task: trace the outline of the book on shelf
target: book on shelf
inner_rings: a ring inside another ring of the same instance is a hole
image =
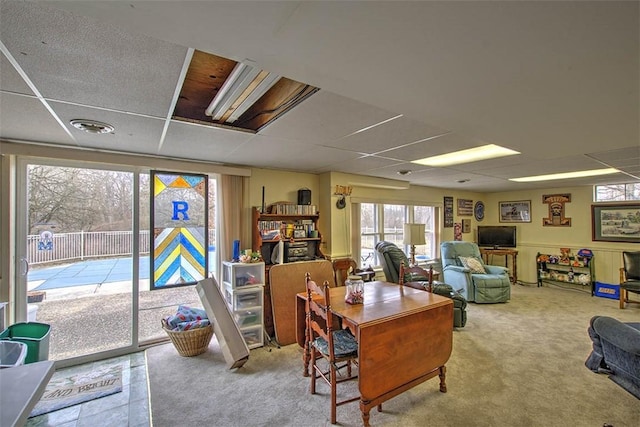
[[[305,205],[283,204],[276,204],[270,206],[269,214],[286,215],[313,215],[317,214],[317,205]]]

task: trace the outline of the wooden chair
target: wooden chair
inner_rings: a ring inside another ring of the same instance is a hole
[[[433,283],[434,277],[434,271],[432,266],[427,270],[417,266],[409,267],[405,267],[404,261],[400,261],[400,267],[398,277],[398,284],[402,287],[405,283],[405,277],[407,274],[414,275],[419,278],[417,287],[413,282],[411,287],[425,290],[430,291]]]
[[[625,303],[640,303],[640,301],[635,301],[629,300],[629,296],[628,293],[631,292],[640,294],[640,251],[634,252],[629,252],[623,251],[623,266],[620,270],[620,297],[619,299],[620,309],[625,309]]]
[[[352,365],[357,364],[358,350],[358,345],[352,334],[347,330],[335,327],[334,315],[331,308],[330,293],[330,287],[328,281],[324,281],[323,286],[318,286],[307,273],[305,278],[307,293],[306,316],[306,342],[310,350],[311,374],[311,381],[310,390],[311,394],[316,394],[316,380],[321,378],[330,386],[331,404],[331,423],[336,425],[336,410],[338,406],[360,400],[360,395],[337,401],[337,384],[359,378],[352,371]],[[346,367],[346,375],[338,377],[338,372]]]
[[[335,281],[337,286],[345,286],[345,283],[349,275],[356,273],[357,265],[354,259],[348,258],[342,258],[340,259],[336,259],[332,261],[333,268],[335,275]]]

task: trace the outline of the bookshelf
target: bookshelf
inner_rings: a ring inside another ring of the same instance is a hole
[[[321,235],[318,229],[319,214],[315,205],[302,205],[276,204],[271,206],[268,213],[262,213],[257,208],[253,208],[252,217],[252,251],[260,253],[265,263],[264,312],[264,327],[269,336],[274,336],[274,331],[269,278],[269,268],[280,260],[273,253],[282,239],[285,244],[282,256],[283,262],[293,262],[325,258],[321,248]]]

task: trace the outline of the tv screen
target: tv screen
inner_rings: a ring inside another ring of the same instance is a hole
[[[477,243],[479,247],[501,248],[499,247],[508,248],[516,248],[516,226],[478,226],[477,233]]]

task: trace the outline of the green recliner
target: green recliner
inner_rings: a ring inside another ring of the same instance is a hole
[[[400,275],[401,265],[404,264],[405,268],[405,273],[402,281],[403,285],[422,290],[427,290],[430,283],[429,272],[419,267],[413,267],[409,268],[409,261],[404,252],[393,243],[386,241],[381,241],[376,244],[375,248],[380,255],[384,274],[388,282],[400,283]],[[451,298],[454,304],[454,327],[464,327],[467,317],[466,310],[467,302],[464,297],[455,292],[451,286],[441,282],[435,281],[431,283],[431,292]]]

